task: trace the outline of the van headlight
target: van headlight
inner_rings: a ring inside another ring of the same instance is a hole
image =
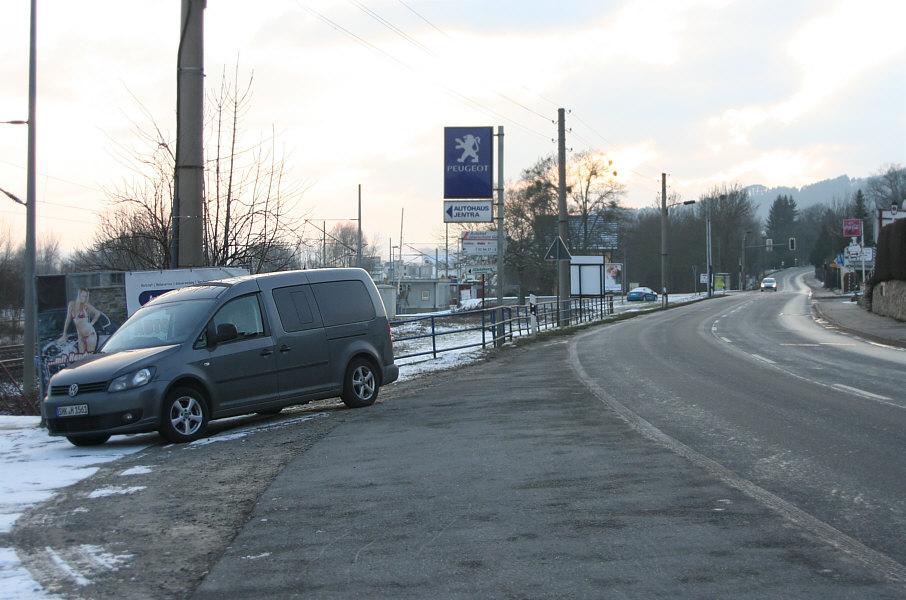
[[[140,387],[150,382],[153,376],[154,372],[153,368],[147,367],[118,377],[111,382],[108,387],[108,392],[115,392],[127,390]]]

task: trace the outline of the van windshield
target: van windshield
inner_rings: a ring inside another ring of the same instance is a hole
[[[99,351],[107,353],[184,343],[198,328],[213,306],[215,300],[203,299],[201,300],[189,300],[150,305],[143,307],[133,314],[109,339]]]

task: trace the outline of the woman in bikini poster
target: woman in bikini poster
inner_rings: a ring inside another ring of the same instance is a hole
[[[89,301],[90,292],[85,288],[80,288],[76,299],[69,302],[62,334],[59,340],[61,344],[67,341],[70,324],[72,324],[77,335],[78,354],[94,353],[97,347],[97,333],[94,326],[101,314]]]

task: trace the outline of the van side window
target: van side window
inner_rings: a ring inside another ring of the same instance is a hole
[[[273,296],[284,331],[289,332],[294,332],[312,328],[315,321],[306,291],[307,286],[297,285],[273,290]]]
[[[239,340],[260,336],[264,336],[264,327],[259,303],[256,295],[252,294],[232,300],[223,306],[212,318],[215,331],[220,324],[231,323],[236,327]]]
[[[313,292],[325,326],[330,326],[371,320],[376,316],[374,305],[367,289],[362,281],[352,280],[310,284]]]

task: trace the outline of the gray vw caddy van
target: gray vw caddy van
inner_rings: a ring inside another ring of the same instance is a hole
[[[373,405],[381,387],[398,379],[399,369],[394,363],[388,318],[376,285],[362,269],[318,269],[254,275],[209,282],[177,289],[151,300],[129,318],[96,354],[56,373],[50,380],[44,402],[49,434],[66,436],[76,446],[103,444],[111,435],[155,431],[171,442],[189,442],[203,435],[209,420],[243,414],[279,412],[285,406],[339,396],[349,408]]]

